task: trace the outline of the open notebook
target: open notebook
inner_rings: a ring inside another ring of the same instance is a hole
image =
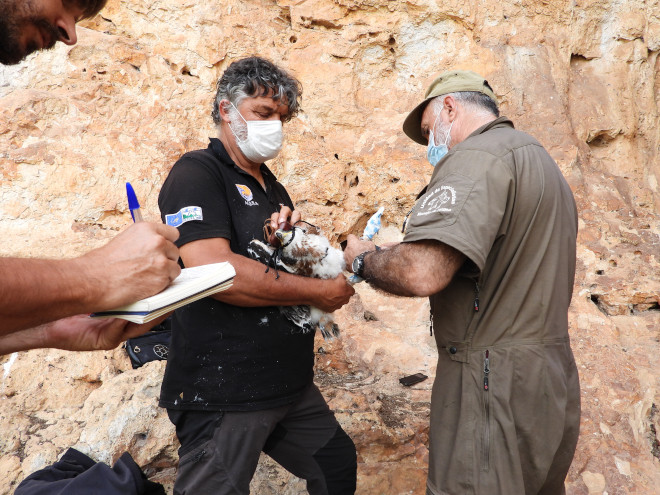
[[[165,289],[159,293],[131,304],[107,311],[93,313],[91,317],[119,318],[141,324],[152,320],[177,308],[215,293],[228,289],[232,284],[235,271],[232,265],[228,262],[224,262],[181,269],[181,274]]]

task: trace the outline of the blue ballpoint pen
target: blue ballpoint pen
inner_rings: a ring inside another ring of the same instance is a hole
[[[126,187],[129,209],[131,213],[134,222],[139,222],[143,221],[141,213],[140,206],[135,193],[130,183],[126,182]]]

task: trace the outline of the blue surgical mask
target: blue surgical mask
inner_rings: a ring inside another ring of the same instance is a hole
[[[429,139],[427,149],[427,158],[430,164],[435,167],[440,160],[448,153],[448,145],[450,138],[451,127],[453,126],[453,121],[450,125],[446,135],[445,142],[436,146],[432,129],[430,132]]]

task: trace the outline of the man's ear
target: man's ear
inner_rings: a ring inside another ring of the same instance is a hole
[[[229,109],[231,108],[231,104],[229,100],[228,99],[224,99],[219,102],[218,107],[218,111],[221,118],[223,122],[227,122],[227,123],[231,122],[231,119],[229,115]]]
[[[445,107],[447,108],[448,112],[449,121],[452,122],[454,121],[456,117],[457,107],[457,103],[453,96],[449,95],[445,95],[443,102]]]

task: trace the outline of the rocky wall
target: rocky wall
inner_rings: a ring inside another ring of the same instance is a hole
[[[436,73],[450,68],[473,69],[490,79],[505,115],[547,147],[572,186],[579,209],[578,267],[569,327],[581,377],[583,413],[579,446],[566,483],[568,494],[652,494],[660,484],[660,364],[660,127],[660,2],[656,0],[309,0],[199,2],[192,0],[111,0],[101,14],[78,29],[79,44],[35,55],[20,66],[0,67],[0,227],[3,231],[2,256],[70,257],[102,244],[131,222],[124,195],[124,181],[132,182],[149,218],[158,219],[157,193],[171,165],[183,152],[202,147],[215,132],[210,116],[215,81],[231,61],[257,53],[291,70],[304,83],[303,112],[285,127],[285,150],[271,165],[309,221],[320,225],[334,242],[360,231],[377,206],[385,206],[381,241],[398,239],[398,229],[431,172],[423,148],[402,135],[401,124]],[[55,460],[71,445],[108,464],[128,450],[151,477],[171,488],[177,460],[174,431],[157,401],[163,362],[132,370],[122,348],[111,352],[79,353],[39,350],[0,358],[0,493],[11,493],[23,477]],[[435,376],[436,349],[428,331],[428,302],[387,297],[362,285],[352,302],[336,314],[344,336],[330,344],[317,339],[317,382],[359,451],[358,493],[371,495],[424,494],[431,379]],[[254,494],[305,494],[303,483],[263,457],[253,483]],[[419,371],[432,378],[411,388],[401,388],[397,378]]]

